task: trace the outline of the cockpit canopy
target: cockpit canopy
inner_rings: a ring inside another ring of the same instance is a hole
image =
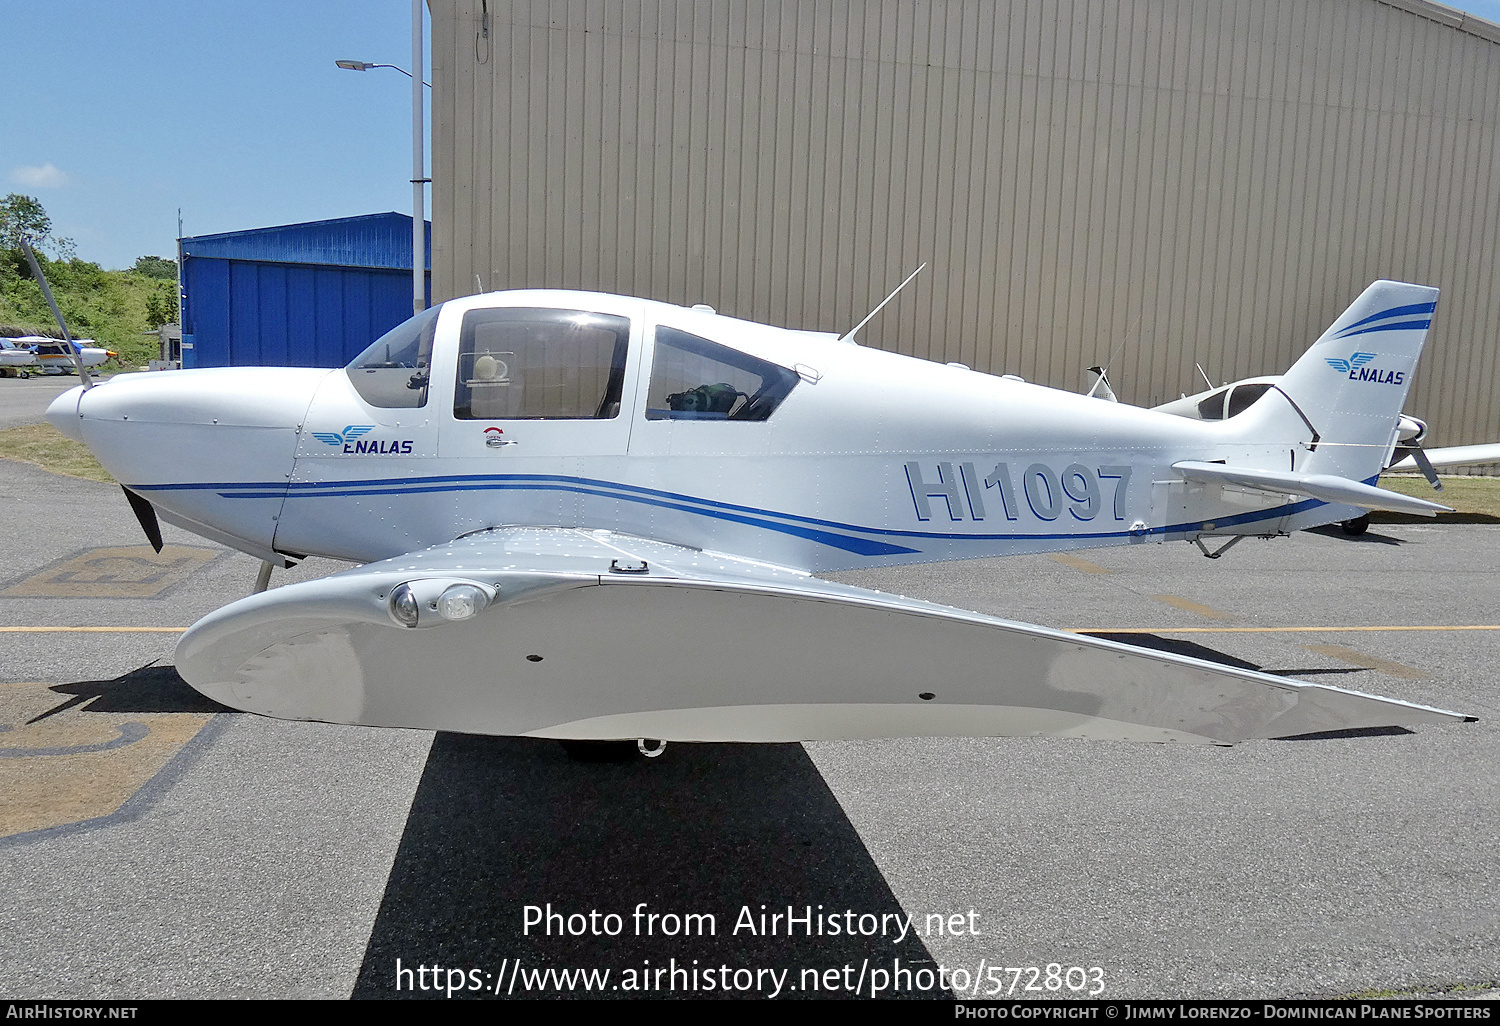
[[[632,330],[631,318],[617,314],[549,307],[492,306],[471,308],[462,313],[454,380],[453,415],[458,420],[614,419],[633,398],[624,395]],[[712,420],[758,422],[766,421],[800,380],[795,371],[693,333],[659,323],[649,331],[649,378],[644,415],[646,420]],[[349,379],[365,402],[379,408],[415,408],[427,405],[436,328],[442,305],[420,313],[385,334],[346,367]]]

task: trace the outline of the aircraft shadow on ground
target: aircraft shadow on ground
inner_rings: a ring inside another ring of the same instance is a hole
[[[1401,524],[1422,525],[1443,524],[1500,524],[1500,516],[1480,513],[1459,512],[1439,514],[1436,518],[1388,512],[1371,513],[1371,524]],[[1444,494],[1434,493],[1434,500],[1442,504],[1445,500]]]
[[[397,958],[403,970],[432,965],[479,971],[483,991],[453,996],[506,995],[509,975],[554,969],[612,969],[603,993],[555,986],[512,992],[514,997],[743,997],[768,995],[769,989],[729,992],[689,984],[692,969],[788,969],[782,997],[853,997],[847,990],[795,990],[804,969],[838,969],[842,986],[867,968],[933,970],[932,958],[914,932],[898,943],[888,936],[812,935],[760,935],[760,916],[793,908],[796,914],[894,916],[905,915],[857,834],[802,747],[795,744],[672,744],[661,758],[608,763],[574,762],[556,742],[438,733],[416,794],[352,996],[397,996]],[[549,905],[556,914],[618,914],[620,934],[601,937],[606,921],[578,936],[558,934],[566,924],[523,931],[524,907]],[[713,914],[714,935],[663,936],[673,924],[633,919],[639,903],[644,914]],[[666,975],[648,990],[616,990],[625,971],[681,969],[671,990]],[[399,996],[442,996],[441,992],[409,992],[419,981],[406,974]],[[747,906],[757,931],[734,930]],[[901,997],[949,997],[946,990],[935,990]]]
[[[1359,535],[1348,535],[1338,524],[1330,524],[1306,529],[1307,533],[1311,533],[1353,544],[1380,544],[1400,547],[1406,544],[1405,540],[1391,536],[1369,531]],[[1418,522],[1418,518],[1412,518],[1411,522]]]
[[[1100,632],[1086,632],[1090,636],[1145,648],[1187,656],[1238,668],[1293,678],[1308,676],[1333,676],[1369,672],[1364,667],[1269,669],[1209,647],[1185,640],[1148,634],[1135,634]],[[1399,726],[1352,728],[1295,735],[1271,739],[1282,741],[1324,740],[1369,737],[1410,735],[1415,732]]]
[[[114,713],[215,713],[235,711],[200,694],[184,681],[173,667],[149,664],[109,680],[97,680],[54,685],[49,690],[68,698],[29,722],[44,720],[74,707],[85,706],[89,712]]]

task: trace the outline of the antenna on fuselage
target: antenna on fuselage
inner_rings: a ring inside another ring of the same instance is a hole
[[[886,305],[926,267],[926,261],[914,271],[894,290],[853,328],[837,340],[841,342],[849,342],[853,340],[854,335],[879,313],[882,308]]]
[[[1212,381],[1199,363],[1195,362],[1195,366],[1205,381],[1209,389],[1211,390],[1216,387],[1213,385]]]

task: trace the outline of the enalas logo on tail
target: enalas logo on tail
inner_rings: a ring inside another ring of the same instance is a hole
[[[1405,372],[1385,369],[1365,365],[1376,359],[1378,354],[1363,352],[1355,352],[1348,359],[1336,358],[1325,358],[1325,362],[1334,369],[1347,375],[1349,380],[1399,385],[1404,383]]]
[[[1345,373],[1350,372],[1361,367],[1375,358],[1377,354],[1371,353],[1358,352],[1351,355],[1349,359],[1326,358],[1326,362],[1335,369]]]
[[[1339,330],[1333,337],[1337,339],[1345,339],[1364,334],[1393,331],[1426,330],[1430,328],[1432,315],[1437,307],[1435,301],[1395,306],[1364,318]],[[1354,352],[1347,358],[1324,358],[1330,367],[1348,376],[1349,380],[1398,385],[1403,384],[1407,371],[1388,370],[1368,365],[1380,355],[1368,352]]]

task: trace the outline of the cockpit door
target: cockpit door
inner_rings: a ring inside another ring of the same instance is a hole
[[[475,461],[498,470],[508,463],[533,457],[624,456],[628,447],[640,360],[642,320],[639,304],[622,299],[597,310],[541,306],[477,306],[462,312],[454,345],[439,347],[434,366],[434,388],[446,404],[441,416],[439,456]]]

